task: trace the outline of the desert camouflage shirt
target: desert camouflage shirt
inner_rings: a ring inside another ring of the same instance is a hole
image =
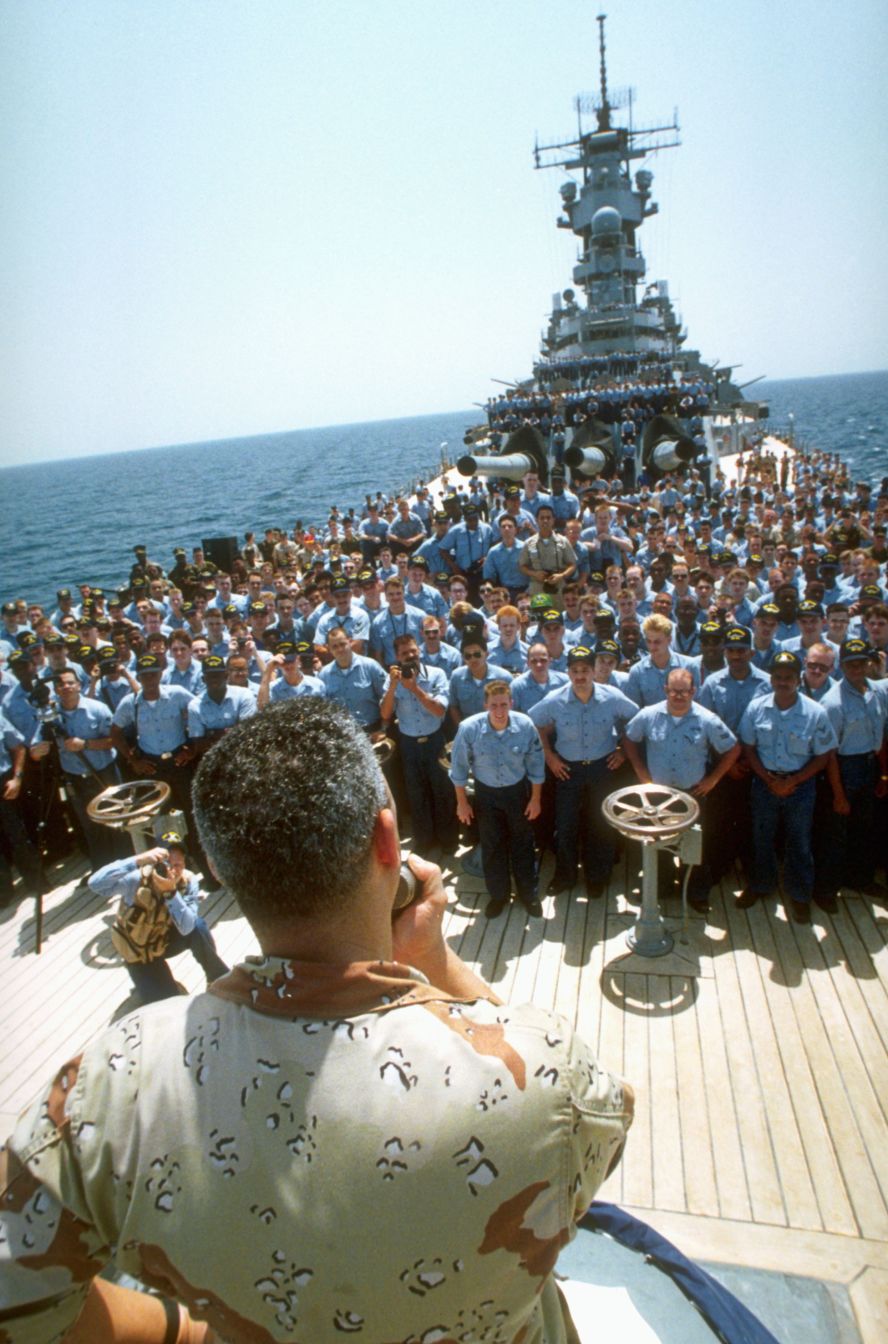
[[[401,964],[366,963],[332,966],[257,957],[242,964],[202,994],[155,1003],[112,1026],[78,1058],[66,1064],[20,1121],[0,1160],[0,1342],[55,1339],[77,1315],[91,1279],[113,1255],[119,1268],[179,1300],[229,1341],[361,1342],[560,1344],[569,1329],[551,1273],[556,1258],[621,1148],[628,1123],[621,1084],[599,1068],[589,1049],[560,1018],[539,1009],[453,999]]]

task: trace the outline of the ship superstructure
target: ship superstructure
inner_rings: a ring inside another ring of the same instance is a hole
[[[626,484],[696,465],[708,486],[708,467],[722,455],[740,450],[744,425],[768,415],[767,407],[746,400],[731,378],[731,367],[706,364],[697,350],[685,348],[686,335],[664,279],[646,284],[646,264],[637,239],[641,226],[659,210],[652,198],[653,173],[639,164],[653,154],[679,145],[677,114],[666,124],[641,128],[632,126],[633,91],[608,89],[603,14],[599,16],[600,92],[576,98],[577,133],[568,139],[534,147],[535,168],[559,168],[571,174],[562,184],[558,228],[571,230],[579,242],[572,287],[555,296],[532,377],[487,401],[487,424],[466,432],[467,453],[458,463],[463,473],[518,479],[532,464],[545,479],[554,464],[567,465],[577,479],[620,474]],[[614,113],[628,106],[628,125],[616,125]]]

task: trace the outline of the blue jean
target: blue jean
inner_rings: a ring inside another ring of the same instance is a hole
[[[229,969],[218,955],[212,935],[205,921],[198,917],[191,932],[185,935],[174,929],[166,950],[166,957],[172,957],[187,949],[191,952],[205,973],[208,983],[228,973]],[[179,991],[166,958],[162,958],[148,963],[127,963],[127,969],[142,1002],[149,1003],[177,995]]]
[[[614,850],[612,837],[602,815],[601,805],[610,789],[611,777],[606,756],[589,763],[569,762],[570,777],[556,780],[555,815],[556,837],[556,865],[554,880],[571,883],[576,879],[577,864],[580,856],[586,881],[592,883],[608,881],[613,862]]]
[[[491,788],[476,780],[474,801],[482,852],[483,871],[487,890],[494,900],[508,902],[510,895],[510,870],[514,876],[518,899],[527,904],[537,898],[537,887],[533,829],[524,812],[531,791],[526,780],[507,787]]]
[[[875,864],[875,845],[873,825],[877,763],[873,752],[859,755],[838,756],[838,764],[843,788],[851,808],[849,816],[838,815],[832,808],[832,792],[826,789],[822,822],[818,832],[816,890],[822,894],[835,895],[843,884],[858,891],[873,883]]]
[[[751,785],[753,852],[750,877],[750,890],[757,895],[765,895],[776,887],[778,874],[775,848],[779,820],[783,820],[785,839],[784,866],[784,890],[791,900],[806,903],[811,901],[814,876],[814,864],[812,854],[812,828],[815,799],[815,782],[813,778],[798,786],[790,796],[781,798],[773,794],[757,775]]]

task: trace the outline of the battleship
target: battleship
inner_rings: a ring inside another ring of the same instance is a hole
[[[883,1338],[888,1277],[888,1096],[885,1025],[888,1007],[885,920],[869,899],[853,893],[820,929],[794,927],[772,903],[739,912],[729,878],[713,891],[708,919],[685,917],[672,897],[662,903],[673,946],[668,955],[643,960],[625,947],[640,904],[640,876],[628,861],[614,871],[605,900],[544,898],[544,919],[529,924],[516,904],[497,922],[482,918],[485,895],[481,878],[449,872],[446,941],[506,999],[554,1009],[594,1045],[603,1064],[634,1082],[638,1110],[623,1162],[601,1192],[714,1271],[787,1344],[834,1344]],[[557,225],[579,239],[573,282],[553,302],[532,376],[489,399],[486,421],[467,430],[464,456],[431,485],[441,493],[471,476],[513,481],[534,469],[546,484],[561,463],[577,485],[618,474],[628,484],[694,471],[707,486],[714,470],[735,471],[738,456],[757,445],[786,456],[786,446],[762,434],[768,407],[746,396],[730,368],[707,362],[690,347],[665,280],[647,281],[638,230],[656,212],[650,171],[632,165],[677,144],[678,123],[645,129],[615,125],[621,98],[608,90],[603,16],[599,17],[600,92],[576,103],[580,126],[575,138],[534,148],[536,166],[566,170]],[[107,1024],[133,1007],[126,970],[113,951],[108,906],[81,883],[82,859],[56,864],[44,902],[43,951],[35,913],[27,903],[0,925],[7,1049],[0,1074],[0,1115],[6,1131],[45,1077]],[[582,1338],[599,1338],[602,1326],[629,1339],[711,1340],[712,1332],[680,1296],[669,1297],[649,1263],[620,1257],[612,1244],[590,1231],[579,1236],[559,1261]],[[252,934],[231,896],[222,889],[206,898],[204,912],[224,959],[232,964],[255,950]],[[183,957],[173,962],[177,978],[190,993],[203,987],[196,965]]]
[[[653,173],[646,167],[632,167],[680,144],[678,121],[647,127],[632,126],[633,90],[608,90],[604,15],[599,15],[600,88],[597,94],[576,97],[577,133],[569,139],[534,146],[536,169],[558,169],[570,174],[560,187],[561,207],[556,226],[577,236],[578,254],[570,287],[555,295],[532,376],[488,401],[487,423],[469,428],[457,467],[460,475],[517,480],[533,468],[545,486],[555,464],[569,469],[576,484],[619,474],[627,485],[697,468],[708,488],[712,468],[751,446],[769,407],[744,395],[751,383],[737,385],[732,366],[708,363],[687,343],[687,334],[670,298],[668,280],[646,281],[646,263],[637,238],[645,221],[659,212],[652,195]],[[629,108],[629,125],[617,125],[616,115],[621,105]]]

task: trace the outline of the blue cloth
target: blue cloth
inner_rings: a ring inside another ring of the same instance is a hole
[[[397,661],[394,640],[404,633],[412,635],[420,644],[422,629],[422,623],[425,613],[408,605],[402,614],[396,615],[388,609],[380,612],[372,621],[370,634],[369,647],[370,652],[381,657],[384,665],[388,667]]]
[[[491,548],[493,541],[493,531],[489,524],[479,521],[475,529],[470,529],[464,521],[456,524],[449,530],[440,547],[452,557],[458,569],[466,573],[483,561]]]
[[[812,830],[816,792],[815,779],[807,780],[786,797],[776,797],[763,781],[756,776],[752,780],[750,797],[752,818],[753,852],[750,868],[750,890],[757,895],[768,894],[777,884],[777,836],[779,823],[782,817],[784,833],[784,889],[791,900],[806,903],[811,901],[814,877],[814,864],[812,856]]]
[[[509,685],[511,681],[510,673],[504,668],[488,661],[486,675],[480,680],[473,675],[473,670],[465,665],[455,670],[450,677],[449,692],[450,703],[458,709],[463,718],[481,713],[484,709],[484,688],[490,681],[503,680]]]
[[[334,661],[323,667],[319,675],[327,697],[344,705],[363,727],[378,725],[380,718],[379,708],[387,676],[377,661],[353,653],[348,667],[342,668]]]
[[[87,741],[110,737],[112,715],[108,707],[97,700],[81,697],[77,709],[68,711],[58,708],[64,738],[73,737]],[[101,770],[112,764],[117,755],[112,749],[102,750],[85,749],[81,752],[68,752],[59,744],[59,756],[62,769],[69,774],[83,776],[91,775],[85,760],[97,770]]]
[[[782,711],[777,708],[773,693],[751,700],[741,720],[738,735],[743,743],[754,747],[764,768],[774,773],[789,774],[797,772],[814,756],[823,754],[836,748],[837,740],[826,711],[820,704],[800,695],[789,709]]]
[[[563,687],[552,692],[530,710],[530,717],[539,728],[554,726],[555,748],[565,761],[597,761],[614,751],[627,724],[637,712],[637,706],[617,688],[595,684],[591,699],[585,704],[576,695],[570,682]]]
[[[513,676],[524,672],[527,668],[527,661],[528,645],[517,639],[511,650],[506,650],[498,639],[494,637],[488,645],[488,655],[491,662],[509,671]]]
[[[431,655],[424,643],[420,647],[422,660],[430,666],[437,667],[443,670],[447,676],[448,682],[451,675],[458,667],[462,666],[462,660],[458,650],[451,645],[442,641],[437,654]]]
[[[665,686],[668,673],[675,668],[685,668],[692,673],[695,690],[700,686],[699,669],[693,659],[671,650],[668,664],[662,669],[654,665],[649,654],[644,655],[630,669],[626,685],[626,693],[638,706],[643,707],[664,701],[666,694]]]
[[[861,695],[844,677],[838,682],[833,684],[820,702],[827,714],[838,742],[838,755],[843,756],[857,755],[878,751],[884,738],[886,719],[886,703],[883,696],[875,692],[872,685],[868,684],[866,692]]]
[[[203,693],[204,685],[201,662],[193,658],[190,666],[182,672],[174,665],[167,667],[162,675],[162,684],[182,687],[192,695],[199,695]],[[125,682],[121,683],[126,686]]]
[[[511,787],[526,778],[532,783],[543,784],[545,777],[545,760],[539,735],[532,721],[527,715],[512,710],[506,729],[499,731],[494,729],[486,712],[473,715],[460,723],[452,748],[450,776],[453,784],[466,787],[470,772],[476,780],[491,788]]]
[[[777,653],[781,651],[783,646],[781,642],[775,638],[771,642],[766,649],[763,650],[753,647],[753,666],[764,672],[769,672]]]
[[[526,492],[522,490],[521,495],[521,508],[536,519],[539,510],[542,505],[552,506],[552,497],[539,491],[533,496],[529,497]]]
[[[340,626],[344,629],[350,640],[358,640],[369,641],[371,621],[366,610],[353,601],[349,612],[343,616],[334,609],[324,614],[315,625],[314,642],[319,645],[326,644],[329,631]]]
[[[399,682],[395,691],[395,709],[401,733],[412,738],[423,737],[436,733],[442,726],[442,718],[425,709],[415,696]],[[446,709],[449,702],[447,675],[440,669],[421,663],[416,677],[417,685],[430,697]],[[387,675],[383,694],[388,692],[391,679]]]
[[[41,725],[36,712],[30,701],[29,694],[21,683],[17,683],[3,700],[3,714],[22,736],[25,744],[29,746],[41,739]]]
[[[200,739],[209,731],[229,728],[236,723],[253,716],[257,711],[257,700],[248,688],[236,686],[228,686],[221,702],[217,703],[209,695],[207,691],[192,700],[188,708],[188,736],[193,739]]]
[[[693,703],[685,716],[672,716],[664,702],[640,710],[626,728],[626,736],[635,743],[645,742],[647,766],[653,782],[683,789],[692,788],[707,774],[710,752],[721,756],[736,744],[736,736],[714,712]]]
[[[159,700],[146,702],[141,689],[137,695],[129,694],[121,702],[113,716],[113,723],[121,729],[136,728],[139,748],[147,754],[156,756],[175,751],[186,742],[187,709],[193,698],[184,688],[160,685]]]
[[[13,766],[11,753],[17,748],[26,745],[24,737],[18,729],[0,711],[0,776],[4,776],[12,771]]]
[[[138,888],[141,884],[141,872],[134,855],[108,864],[89,878],[89,888],[104,898],[121,897],[128,908],[133,905]],[[167,903],[170,916],[177,930],[184,935],[190,934],[198,917],[199,883],[194,874],[186,870],[183,875],[185,882],[184,890],[173,895]]]
[[[502,541],[491,547],[485,559],[483,569],[483,577],[499,586],[503,586],[511,590],[525,590],[528,585],[528,577],[521,572],[519,563],[522,547],[520,540],[508,548]]]
[[[427,560],[430,574],[449,573],[449,567],[442,552],[439,537],[432,535],[422,542],[413,553],[415,557],[422,556]]]
[[[121,676],[113,681],[103,676],[96,687],[95,698],[99,699],[114,713],[124,698],[131,693],[129,684],[125,677]],[[202,686],[202,675],[200,681]]]
[[[697,703],[716,714],[736,734],[745,709],[752,699],[771,693],[770,679],[752,665],[746,678],[739,679],[732,676],[729,667],[708,675],[697,696]]]
[[[418,593],[413,592],[408,585],[405,589],[405,603],[409,606],[420,610],[426,615],[433,615],[441,619],[447,618],[449,610],[448,605],[439,591],[429,584],[422,583]]]
[[[326,693],[323,682],[317,677],[310,675],[303,675],[302,679],[296,684],[292,684],[286,681],[282,675],[278,675],[271,685],[269,696],[271,702],[277,702],[304,696],[317,696],[324,697]]]

